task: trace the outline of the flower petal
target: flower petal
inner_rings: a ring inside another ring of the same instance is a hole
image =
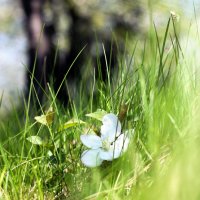
[[[107,151],[101,150],[99,154],[100,158],[103,160],[112,161],[114,158],[113,154],[113,150],[111,151]]]
[[[111,144],[109,149],[108,151],[102,150],[100,151],[99,155],[101,159],[105,160],[110,161],[117,158],[121,156],[121,154],[127,150],[129,142],[130,142],[130,138],[126,135],[128,134],[121,134],[116,140],[116,141],[112,143],[114,144]]]
[[[85,135],[81,135],[80,138],[83,144],[87,147],[93,149],[99,149],[97,148],[102,147],[102,142],[100,137],[96,135],[86,134]]]
[[[117,116],[112,113],[108,113],[110,114],[106,114],[103,118],[102,121],[103,125],[101,127],[101,136],[103,140],[107,139],[109,142],[113,142],[115,139],[115,138],[119,136],[121,132],[121,124],[117,117]]]
[[[81,156],[81,160],[84,165],[88,167],[96,167],[101,165],[103,161],[99,156],[100,149],[90,149],[92,150],[87,150],[83,152]]]
[[[112,153],[114,158],[115,159],[121,156],[121,154],[127,150],[128,146],[128,145],[130,141],[129,137],[125,134],[121,134],[116,140],[110,147],[110,150],[108,150],[114,153]]]

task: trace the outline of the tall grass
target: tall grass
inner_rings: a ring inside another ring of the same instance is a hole
[[[9,117],[0,123],[0,199],[7,199],[177,199],[200,199],[200,185],[199,176],[200,162],[198,158],[200,150],[199,131],[200,109],[197,79],[197,75],[190,65],[193,58],[185,56],[179,40],[179,34],[176,29],[177,23],[170,17],[164,33],[157,30],[156,26],[151,30],[144,41],[133,41],[126,53],[119,61],[119,69],[117,77],[110,77],[107,83],[93,79],[91,94],[86,97],[81,84],[80,94],[75,100],[76,104],[72,101],[68,108],[63,108],[56,99],[54,92],[50,92],[48,105],[53,104],[55,117],[52,125],[42,125],[34,121],[34,116],[28,116],[29,110],[22,111],[14,110]],[[127,151],[122,157],[111,162],[104,162],[102,166],[95,168],[87,168],[80,162],[80,157],[83,147],[80,140],[80,136],[85,130],[85,125],[80,125],[69,128],[63,128],[63,124],[72,118],[81,119],[98,128],[100,123],[84,115],[92,112],[99,108],[120,115],[124,106],[126,114],[122,121],[123,129],[134,129],[135,132]],[[40,136],[43,145],[34,145],[26,139],[31,136]]]

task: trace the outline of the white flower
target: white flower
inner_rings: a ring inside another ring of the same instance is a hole
[[[90,149],[83,152],[81,156],[81,159],[84,165],[90,167],[95,167],[101,165],[104,159],[105,160],[110,161],[119,157],[120,157],[121,154],[127,150],[130,139],[127,134],[127,132],[125,133],[121,133],[121,124],[118,119],[114,114],[110,113],[105,115],[102,120],[103,125],[101,127],[101,135],[100,137],[96,135],[92,134],[87,134],[83,135],[82,134],[80,138],[83,144]]]

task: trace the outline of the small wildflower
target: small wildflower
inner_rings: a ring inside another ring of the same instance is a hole
[[[100,166],[104,160],[111,161],[121,156],[121,154],[127,150],[130,139],[127,133],[128,132],[122,133],[121,130],[121,124],[117,117],[113,114],[111,113],[105,115],[102,120],[103,125],[101,127],[101,132],[100,130],[101,135],[99,136],[92,134],[87,134],[81,135],[80,139],[85,146],[89,148],[89,149],[84,151],[81,156],[81,160],[85,166],[89,167],[93,167]]]

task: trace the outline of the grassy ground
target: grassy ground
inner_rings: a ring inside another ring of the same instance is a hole
[[[199,97],[198,71],[192,57],[188,57],[185,53],[186,46],[183,50],[179,38],[178,23],[170,18],[163,32],[159,32],[153,24],[144,42],[134,41],[129,46],[128,54],[118,61],[120,66],[117,78],[110,77],[107,85],[94,79],[89,97],[85,97],[83,88],[81,85],[79,95],[68,108],[64,108],[54,99],[55,95],[50,93],[46,109],[51,105],[54,109],[54,113],[49,112],[48,118],[44,115],[39,118],[42,123],[47,119],[47,126],[36,121],[29,106],[24,109],[14,110],[9,117],[0,122],[0,199],[149,199],[200,199],[200,182],[198,177],[200,166],[199,156],[200,148],[199,132],[200,128],[199,121],[200,117],[199,112],[200,108]],[[125,113],[121,119],[123,130],[135,129],[134,135],[125,154],[112,162],[104,162],[100,167],[88,168],[81,163],[80,156],[84,148],[80,140],[80,135],[85,132],[88,127],[100,128],[101,124],[98,120],[87,117],[86,114],[95,112],[98,108],[121,116]],[[84,120],[85,124],[70,123],[71,127],[65,123],[72,119]],[[49,124],[53,114],[54,115],[53,123]],[[97,88],[95,94],[93,88]]]

